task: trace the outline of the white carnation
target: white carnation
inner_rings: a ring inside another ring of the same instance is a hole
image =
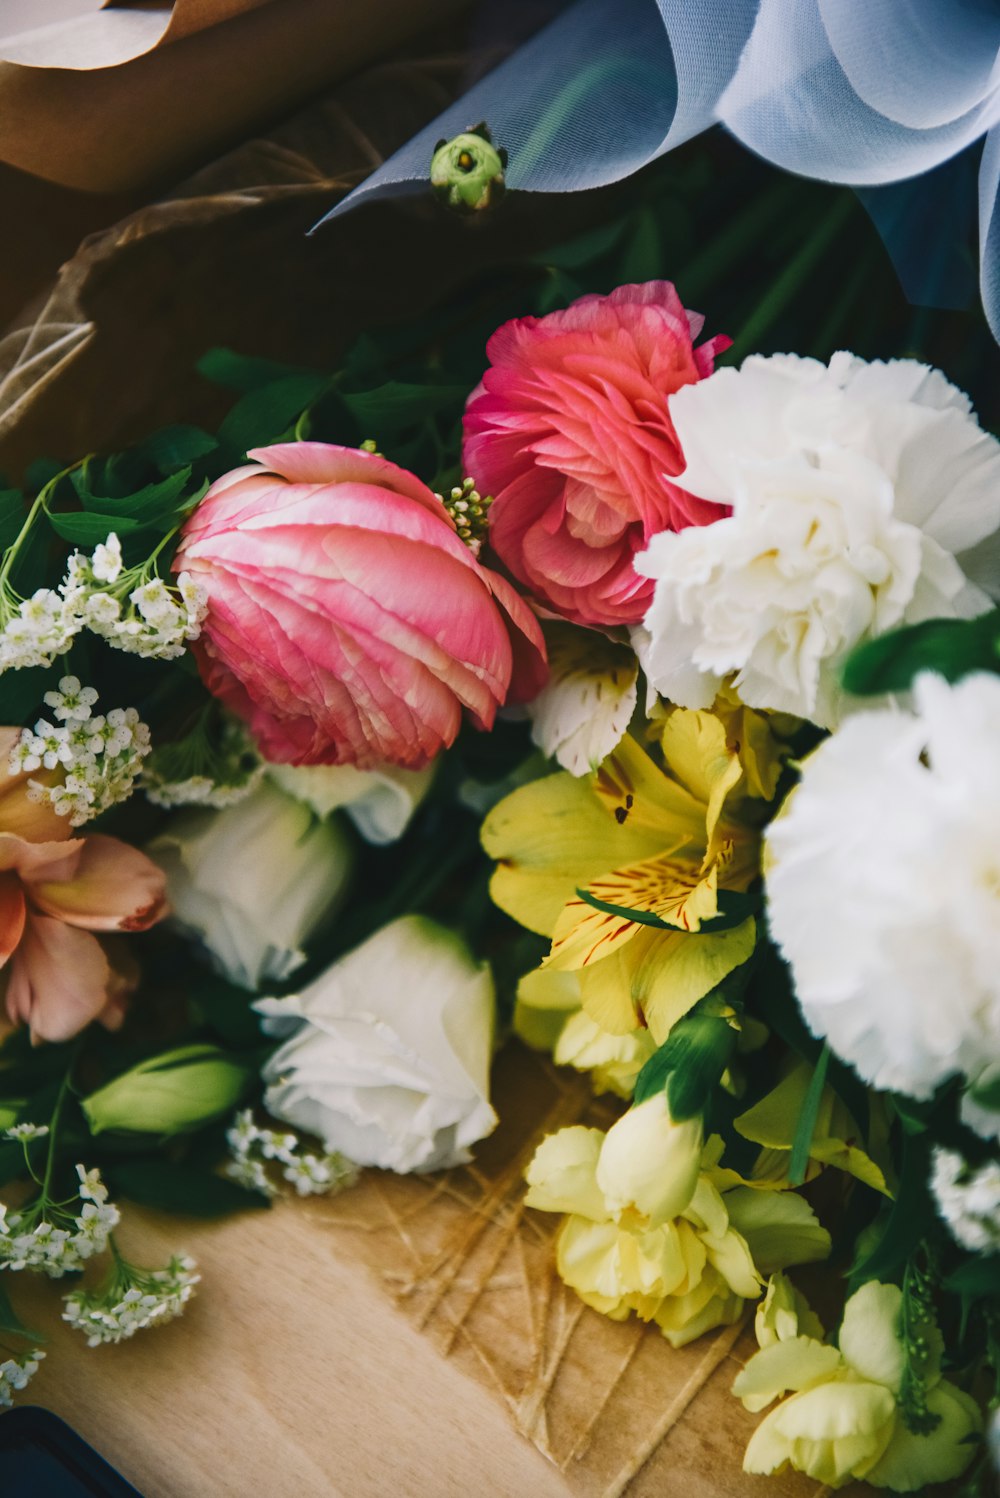
[[[1000,530],[1000,444],[980,428],[965,397],[938,372],[911,360],[872,364],[840,352],[827,365],[793,356],[752,357],[738,370],[723,370],[672,395],[669,408],[688,464],[679,481],[698,496],[731,505],[732,514],[710,525],[657,534],[636,561],[637,571],[656,580],[654,599],[634,642],[653,686],[672,701],[691,708],[707,707],[728,675],[748,706],[789,712],[829,727],[840,717],[839,666],[852,647],[893,627],[931,617],[972,617],[991,605],[976,580],[989,561],[980,543]]]
[[[953,686],[927,673],[915,682],[915,715],[889,709],[856,715],[820,746],[803,765],[802,781],[769,831],[765,864],[770,927],[792,969],[796,991],[808,1025],[873,1085],[927,1098],[939,1084],[956,1073],[981,1086],[1000,1063],[1000,756],[1000,678],[976,674]],[[975,1124],[984,1134],[1000,1130],[1000,1116],[979,1108]]]

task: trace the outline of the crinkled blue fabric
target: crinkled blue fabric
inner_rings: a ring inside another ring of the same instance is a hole
[[[938,215],[941,238],[953,235],[962,174],[937,171],[985,138],[979,176],[981,291],[994,336],[1000,335],[1000,0],[578,0],[385,163],[327,217],[348,211],[365,200],[425,188],[433,146],[484,118],[509,154],[508,184],[522,191],[576,191],[621,179],[718,122],[757,154],[792,173],[867,189],[862,198],[897,256],[904,285],[912,299],[959,306],[965,293],[958,275],[945,274],[950,253],[928,241],[927,227],[933,218],[910,179],[933,173],[934,203],[952,205]],[[925,273],[912,248],[918,243],[935,274]]]

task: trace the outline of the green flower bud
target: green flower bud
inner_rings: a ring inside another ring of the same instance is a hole
[[[448,141],[439,141],[432,157],[430,173],[432,188],[449,206],[462,213],[475,213],[485,210],[498,201],[505,188],[504,172],[507,164],[506,150],[494,146],[487,126],[482,123]]]
[[[81,1103],[94,1134],[110,1129],[167,1135],[198,1127],[215,1118],[229,1113],[242,1099],[251,1071],[214,1046],[200,1044],[181,1047],[148,1059],[121,1074]]]

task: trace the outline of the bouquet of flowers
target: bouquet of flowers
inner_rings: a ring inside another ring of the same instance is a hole
[[[577,1124],[540,1138],[525,1175],[528,1206],[561,1216],[556,1268],[586,1304],[616,1321],[638,1316],[676,1347],[752,1313],[759,1345],[733,1390],[761,1420],[745,1454],[748,1473],[796,1468],[835,1488],[855,1479],[904,1493],[962,1476],[987,1490],[986,1430],[1000,1399],[1000,768],[1000,446],[944,373],[919,359],[753,352],[769,326],[749,313],[735,350],[660,277],[636,273],[662,253],[649,206],[554,251],[530,283],[511,277],[496,296],[459,295],[432,328],[364,337],[334,375],[212,350],[201,372],[239,395],[217,432],[175,425],[124,452],[32,467],[22,490],[0,493],[0,959],[5,1037],[0,1048],[0,1271],[0,1402],[28,1384],[43,1353],[16,1311],[20,1272],[71,1280],[63,1315],[94,1344],[119,1341],[181,1313],[199,1278],[188,1256],[151,1268],[130,1262],[119,1199],[208,1215],[348,1188],[361,1168],[432,1172],[462,1162],[499,1121],[488,1096],[492,1047],[511,1032],[612,1096],[618,1117],[606,1131]]]

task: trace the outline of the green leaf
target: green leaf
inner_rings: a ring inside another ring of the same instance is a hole
[[[936,1215],[929,1187],[930,1171],[929,1148],[924,1137],[903,1132],[899,1180],[895,1199],[890,1209],[878,1218],[870,1231],[871,1244],[851,1268],[851,1279],[855,1286],[871,1279],[886,1281],[894,1278],[912,1253],[914,1244],[924,1237]]]
[[[810,1151],[830,1059],[830,1049],[828,1043],[824,1043],[810,1081],[796,1127],[789,1163],[789,1184],[794,1187],[804,1184],[809,1163]]]
[[[144,523],[111,514],[81,512],[72,514],[50,513],[49,520],[53,531],[62,539],[74,545],[88,550],[105,541],[112,531],[123,538],[145,528]]]
[[[977,1301],[988,1298],[1000,1298],[1000,1253],[971,1258],[943,1280],[945,1289],[955,1294]]]
[[[182,468],[187,467],[216,450],[217,441],[199,427],[187,425],[173,425],[156,433],[137,446],[133,451],[134,456],[147,461],[164,474],[171,474]]]
[[[312,373],[292,375],[258,388],[253,388],[239,400],[227,415],[218,431],[219,445],[240,460],[253,448],[267,445],[283,438],[288,434],[303,411],[326,389],[330,382],[328,375]]]
[[[111,516],[148,525],[173,519],[181,508],[187,508],[194,498],[185,494],[191,477],[190,464],[157,482],[149,484],[126,496],[116,497],[102,492],[100,483],[101,473],[95,473],[90,464],[73,471],[71,480],[85,510],[104,517]],[[202,494],[207,486],[200,486]]]
[[[716,917],[703,921],[697,931],[685,933],[691,936],[716,933],[735,928],[759,911],[761,904],[760,894],[720,890],[717,896],[717,902],[720,914]],[[655,913],[621,906],[601,900],[583,888],[577,887],[576,894],[582,901],[599,910],[643,925],[677,933],[681,928],[660,918]]]
[[[452,408],[457,412],[461,411],[469,392],[464,385],[439,386],[391,381],[371,390],[342,394],[343,402],[362,428],[381,443],[385,435],[419,423],[438,412]]]
[[[302,367],[287,365],[263,358],[243,355],[224,347],[217,347],[208,351],[197,363],[196,367],[201,375],[213,383],[240,393],[248,393],[292,377],[313,376],[315,372]]]
[[[112,1194],[124,1196],[138,1205],[191,1216],[209,1218],[249,1209],[269,1207],[269,1199],[257,1192],[249,1191],[235,1182],[200,1167],[170,1162],[156,1156],[107,1164],[103,1172]]]
[[[972,620],[931,620],[890,632],[864,644],[851,654],[843,669],[842,678],[845,689],[856,696],[906,691],[919,671],[931,670],[954,682],[975,669],[1000,672],[1000,611],[995,610]]]

